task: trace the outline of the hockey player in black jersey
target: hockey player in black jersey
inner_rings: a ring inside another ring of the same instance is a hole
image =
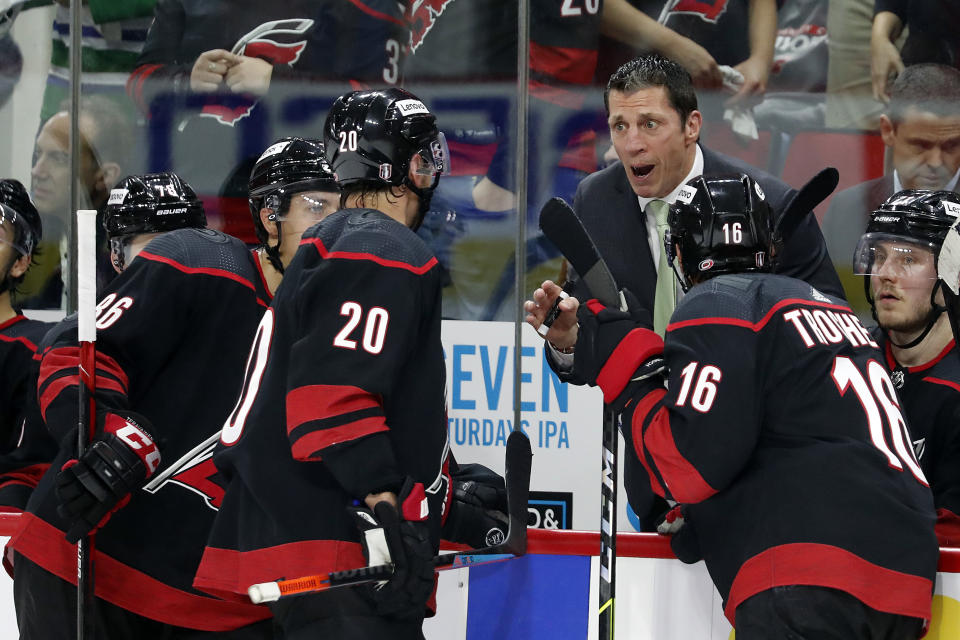
[[[951,191],[904,190],[893,195],[872,214],[866,232],[861,239],[853,259],[854,273],[865,276],[864,287],[879,327],[873,335],[882,348],[910,428],[913,448],[932,490],[937,511],[937,534],[941,546],[960,546],[960,355],[945,311],[944,286],[938,280],[937,260],[944,238],[960,213],[960,195]]]
[[[388,555],[378,555],[374,544],[370,563],[393,561],[397,570],[391,579],[377,588],[359,587],[279,601],[270,606],[284,638],[422,638],[421,624],[435,583],[432,563],[449,494],[441,323],[441,275],[436,258],[415,233],[446,163],[446,148],[433,116],[416,96],[399,89],[347,93],[333,104],[324,126],[326,156],[341,185],[344,208],[308,230],[259,329],[251,351],[244,391],[223,429],[214,461],[229,483],[195,582],[196,587],[244,599],[251,583],[363,566],[367,562],[365,541],[380,540]]]
[[[12,304],[11,295],[30,267],[34,250],[42,235],[41,219],[24,186],[16,180],[0,178],[0,305],[0,511],[19,511],[23,509],[29,496],[52,457],[51,449],[28,451],[17,446],[23,441],[24,425],[28,415],[36,412],[36,367],[32,359],[44,335],[53,324],[25,318]]]
[[[282,279],[284,271],[297,251],[302,235],[306,229],[339,209],[340,191],[324,155],[323,143],[318,140],[295,137],[281,138],[264,150],[252,169],[249,181],[249,204],[256,235],[260,243],[257,252],[257,258],[269,289],[273,294]]]
[[[772,214],[761,188],[745,174],[696,178],[683,188],[669,215],[668,254],[686,293],[674,311],[663,341],[650,328],[649,314],[634,302],[627,313],[590,300],[579,306],[574,370],[579,377],[602,388],[605,402],[621,412],[623,435],[648,473],[654,491],[681,504],[687,545],[682,554],[689,560],[703,557],[739,640],[797,637],[822,640],[829,638],[917,639],[929,617],[938,556],[933,503],[928,484],[910,445],[910,437],[879,346],[842,299],[823,294],[803,281],[771,273],[782,241],[774,236]]]
[[[93,443],[78,460],[75,451],[78,395],[76,320],[60,323],[57,337],[43,354],[38,385],[40,412],[50,432],[62,447],[32,495],[20,529],[10,543],[16,551],[14,593],[21,638],[69,638],[75,636],[76,539],[96,531],[94,566],[96,595],[93,606],[98,638],[271,638],[269,612],[253,605],[227,602],[192,589],[191,582],[222,491],[209,458],[212,442],[240,387],[247,348],[270,298],[251,252],[238,240],[205,228],[204,210],[192,189],[173,173],[127,177],[110,193],[105,218],[114,266],[122,272],[103,293],[97,308],[96,396],[97,426]]]

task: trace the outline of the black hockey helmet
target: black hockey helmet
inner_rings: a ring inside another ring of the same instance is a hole
[[[207,225],[203,205],[192,188],[175,173],[166,173],[128,176],[112,189],[106,206],[103,223],[109,238],[140,234],[164,232],[184,228],[202,228]]]
[[[284,269],[279,259],[279,243],[271,248],[269,244],[269,235],[260,217],[260,210],[267,207],[273,210],[272,218],[279,225],[288,209],[293,195],[308,191],[339,193],[340,189],[326,160],[323,143],[319,140],[299,137],[285,137],[276,141],[263,152],[252,168],[249,179],[249,204],[257,238],[265,248],[271,264],[282,273]]]
[[[32,254],[42,235],[42,224],[40,216],[23,184],[14,179],[0,179],[0,227],[0,239],[13,247],[20,256]]]
[[[202,228],[207,225],[203,206],[193,189],[175,173],[165,173],[128,176],[112,189],[105,208],[103,224],[107,233],[116,266],[122,269],[126,260],[124,249],[128,241],[138,234],[159,233],[184,228]]]
[[[942,288],[942,282],[937,280],[937,271],[924,268],[932,256],[935,266],[948,231],[960,215],[960,195],[952,191],[907,190],[895,193],[871,213],[866,232],[861,237],[853,257],[853,274],[868,276],[894,274],[901,278],[901,286],[931,286],[931,308],[926,329],[914,341],[897,347],[909,348],[920,343],[933,327],[938,316],[946,309],[936,301],[936,292]],[[876,319],[876,310],[871,288],[871,278],[864,278],[864,292]]]
[[[668,217],[669,229],[663,238],[668,259],[683,288],[686,292],[694,283],[720,274],[750,271],[768,272],[773,269],[772,258],[774,215],[759,184],[746,174],[740,173],[696,177],[681,188],[675,204],[671,205]],[[675,261],[679,253],[683,275],[677,272]]]
[[[437,129],[435,117],[418,97],[401,88],[389,88],[382,90],[355,91],[343,95],[336,100],[328,113],[324,127],[326,156],[339,184],[347,190],[355,186],[378,188],[405,185],[420,197],[421,213],[425,213],[431,196],[441,174],[449,172],[449,154],[443,134]],[[434,175],[432,186],[418,189],[408,178],[410,159],[418,153],[425,162],[423,171]]]

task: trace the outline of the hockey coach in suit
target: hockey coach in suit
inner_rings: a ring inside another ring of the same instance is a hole
[[[679,286],[671,270],[666,265],[663,240],[667,213],[682,186],[699,175],[743,172],[753,177],[778,216],[797,192],[780,180],[728,156],[705,149],[698,142],[702,120],[690,75],[679,65],[655,53],[625,63],[610,77],[604,95],[610,133],[619,161],[581,181],[576,193],[573,206],[619,285],[632,291],[644,308],[653,312],[654,327],[661,335],[677,301]],[[778,272],[806,281],[824,293],[843,297],[843,290],[832,264],[816,219],[810,211],[786,243]],[[653,530],[653,517],[666,510],[650,504],[654,497],[633,491],[629,498],[644,530]],[[548,360],[563,380],[572,363],[572,344],[551,343],[553,348],[548,350]],[[581,283],[573,279],[571,294],[581,302],[590,297]],[[629,455],[624,468],[627,478],[643,474]],[[557,284],[546,282],[543,290],[551,300],[559,290]],[[561,310],[575,310],[577,302],[568,299],[561,304]]]

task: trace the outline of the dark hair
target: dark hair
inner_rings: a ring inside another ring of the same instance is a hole
[[[609,116],[609,93],[614,90],[625,93],[652,87],[664,87],[671,105],[680,117],[681,125],[686,122],[689,115],[698,108],[697,99],[690,74],[679,64],[658,54],[649,54],[630,61],[622,65],[611,75],[604,92],[604,106]]]
[[[897,76],[890,89],[890,102],[886,114],[894,124],[902,122],[908,109],[912,107],[922,111],[945,117],[960,115],[960,70],[946,65],[928,63],[909,66]]]

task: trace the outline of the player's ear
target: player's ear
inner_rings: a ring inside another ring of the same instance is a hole
[[[15,278],[22,276],[26,272],[30,265],[31,259],[31,255],[28,254],[20,257],[14,262],[9,271],[9,276]]]
[[[891,119],[885,114],[880,115],[880,129],[881,137],[885,145],[889,147],[892,147],[895,141],[895,126]]]
[[[434,180],[433,172],[426,169],[426,162],[420,154],[414,154],[411,158],[408,174],[409,180],[419,188],[425,188],[430,187]]]
[[[260,209],[259,215],[261,222],[270,237],[278,237],[277,220],[277,215],[273,208],[264,207]]]

